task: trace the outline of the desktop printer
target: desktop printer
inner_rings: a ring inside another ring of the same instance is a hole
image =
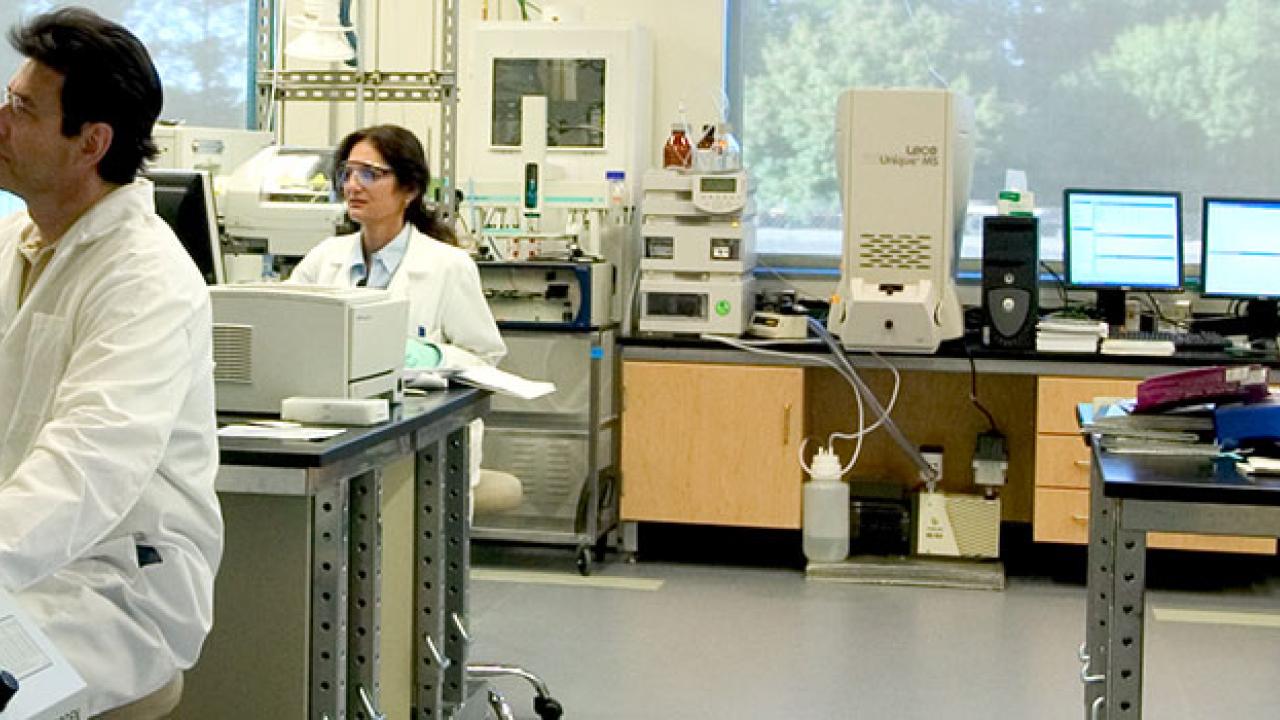
[[[218,412],[279,413],[282,399],[293,396],[343,398],[396,397],[405,349],[408,301],[394,299],[384,290],[260,283],[209,287],[212,298],[216,397]]]

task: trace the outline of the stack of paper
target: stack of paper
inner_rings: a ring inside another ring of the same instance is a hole
[[[1213,457],[1221,452],[1214,440],[1212,417],[1205,408],[1190,408],[1184,412],[1155,415],[1131,415],[1133,401],[1125,401],[1096,406],[1092,421],[1083,429],[1100,435],[1103,449],[1122,454],[1167,455]]]
[[[466,384],[528,400],[536,399],[555,391],[555,383],[528,380],[517,375],[487,366],[468,367],[453,375],[454,379]]]
[[[1267,475],[1269,476],[1280,475],[1280,459],[1257,456],[1251,456],[1238,462],[1237,467],[1243,472],[1248,475]]]
[[[1061,352],[1092,353],[1097,352],[1099,341],[1108,336],[1108,323],[1094,320],[1048,316],[1037,324],[1036,350],[1042,352]]]

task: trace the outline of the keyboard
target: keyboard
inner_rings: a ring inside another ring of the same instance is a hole
[[[1231,343],[1223,336],[1214,332],[1179,332],[1157,331],[1134,331],[1114,330],[1109,333],[1109,339],[1130,341],[1171,342],[1178,352],[1221,352],[1230,347]]]

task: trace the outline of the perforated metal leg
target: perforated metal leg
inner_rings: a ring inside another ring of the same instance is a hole
[[[1112,720],[1129,720],[1142,717],[1142,677],[1146,535],[1144,531],[1120,530],[1116,558],[1114,581],[1115,594],[1112,605],[1110,643],[1110,663],[1106,684],[1106,717]],[[1123,524],[1124,506],[1122,502],[1118,506],[1118,523]]]
[[[469,481],[469,428],[465,426],[449,434],[445,442],[446,472],[447,483],[444,495],[445,564],[444,609],[444,651],[450,663],[445,669],[444,688],[444,702],[447,707],[457,707],[464,703],[466,698],[467,660],[469,641],[465,628],[468,611],[467,595],[470,540],[469,506],[470,502]]]
[[[317,493],[313,501],[312,565],[311,652],[310,711],[313,717],[325,716],[338,720],[346,717],[347,686],[348,598],[349,587],[348,524],[349,482],[341,481]]]
[[[1095,455],[1091,470],[1086,619],[1086,635],[1080,658],[1083,664],[1081,677],[1085,685],[1084,699],[1085,717],[1092,720],[1102,708],[1106,691],[1105,679],[1108,667],[1109,649],[1107,639],[1110,622],[1115,556],[1116,516],[1112,504],[1104,497],[1100,469]]]
[[[415,575],[416,609],[414,621],[415,647],[414,684],[414,717],[423,720],[444,717],[443,687],[445,666],[448,662],[444,655],[445,621],[443,590],[445,583],[445,549],[444,496],[446,459],[443,440],[418,449],[415,467],[415,527],[416,549]]]
[[[349,602],[350,614],[348,672],[348,706],[351,716],[358,720],[377,720],[380,704],[380,685],[378,673],[380,665],[382,534],[380,515],[382,488],[382,471],[372,471],[356,478],[351,489]]]

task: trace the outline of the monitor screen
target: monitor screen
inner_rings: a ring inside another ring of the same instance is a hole
[[[145,175],[153,182],[156,211],[169,225],[195,263],[208,284],[224,283],[221,250],[213,199],[211,180],[206,172],[193,170],[173,170],[151,169]]]
[[[1280,298],[1280,199],[1243,199],[1206,197],[1203,204],[1202,227],[1202,294],[1210,296],[1259,298]]]
[[[0,190],[0,218],[20,210],[24,210],[26,206],[23,200],[17,196],[4,190]]]
[[[1064,193],[1064,248],[1067,282],[1072,287],[1102,289],[1174,290],[1181,288],[1183,274],[1181,220],[1181,193],[1168,192],[1066,189]]]

